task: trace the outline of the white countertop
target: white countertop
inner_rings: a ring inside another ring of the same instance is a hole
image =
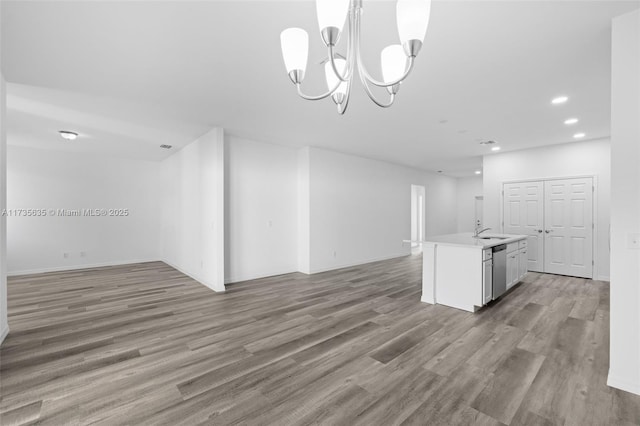
[[[527,235],[500,234],[490,233],[487,232],[480,234],[479,238],[474,238],[472,233],[465,233],[451,234],[429,237],[421,243],[425,243],[471,247],[477,247],[481,249],[490,248],[498,245],[511,243],[517,241],[527,238]],[[485,237],[491,237],[488,239]]]

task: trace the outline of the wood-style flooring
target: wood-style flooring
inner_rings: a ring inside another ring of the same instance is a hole
[[[604,282],[533,273],[499,301],[475,314],[420,302],[421,256],[413,256],[309,276],[291,274],[229,285],[225,294],[217,294],[161,262],[16,277],[8,280],[10,333],[0,349],[0,425],[25,424],[179,425],[206,424],[296,425],[309,424],[350,425],[640,425],[640,397],[607,387],[609,332],[609,285]]]

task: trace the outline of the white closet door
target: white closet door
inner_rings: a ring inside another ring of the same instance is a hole
[[[593,185],[592,178],[580,178],[545,181],[545,241],[544,246],[545,262],[545,272],[580,277],[593,278]]]
[[[524,182],[504,184],[504,209],[503,213],[504,223],[504,232],[508,234],[528,235],[528,271],[544,272],[544,243],[543,230],[544,210],[543,181],[536,182]]]

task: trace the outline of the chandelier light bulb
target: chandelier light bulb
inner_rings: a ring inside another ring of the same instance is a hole
[[[430,16],[431,4],[431,0],[398,0],[396,7],[396,14],[398,31],[402,45],[413,40],[417,40],[423,43],[426,33]]]
[[[387,83],[395,81],[399,79],[404,75],[406,68],[407,57],[403,48],[401,45],[390,45],[381,51],[381,64],[383,79]]]
[[[338,32],[342,31],[349,8],[350,0],[316,0],[316,8],[319,28],[321,32],[325,29],[330,27],[337,28]]]
[[[333,90],[336,86],[340,80],[336,75],[334,71],[333,66],[329,60],[325,65],[325,74],[327,86],[329,90]],[[332,94],[334,101],[338,104],[343,102],[341,101],[345,98],[347,91],[347,82],[341,82],[336,91]],[[343,75],[346,67],[346,60],[337,57],[334,61],[337,69],[340,74]]]
[[[300,72],[299,80],[301,81],[307,66],[308,52],[308,44],[309,44],[307,32],[299,28],[288,28],[281,33],[281,45],[283,57],[286,69],[288,74]]]

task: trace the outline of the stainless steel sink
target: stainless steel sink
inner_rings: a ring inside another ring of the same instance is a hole
[[[508,237],[494,237],[487,236],[483,237],[479,237],[479,239],[489,240],[491,239],[500,240],[504,240],[510,238]]]

